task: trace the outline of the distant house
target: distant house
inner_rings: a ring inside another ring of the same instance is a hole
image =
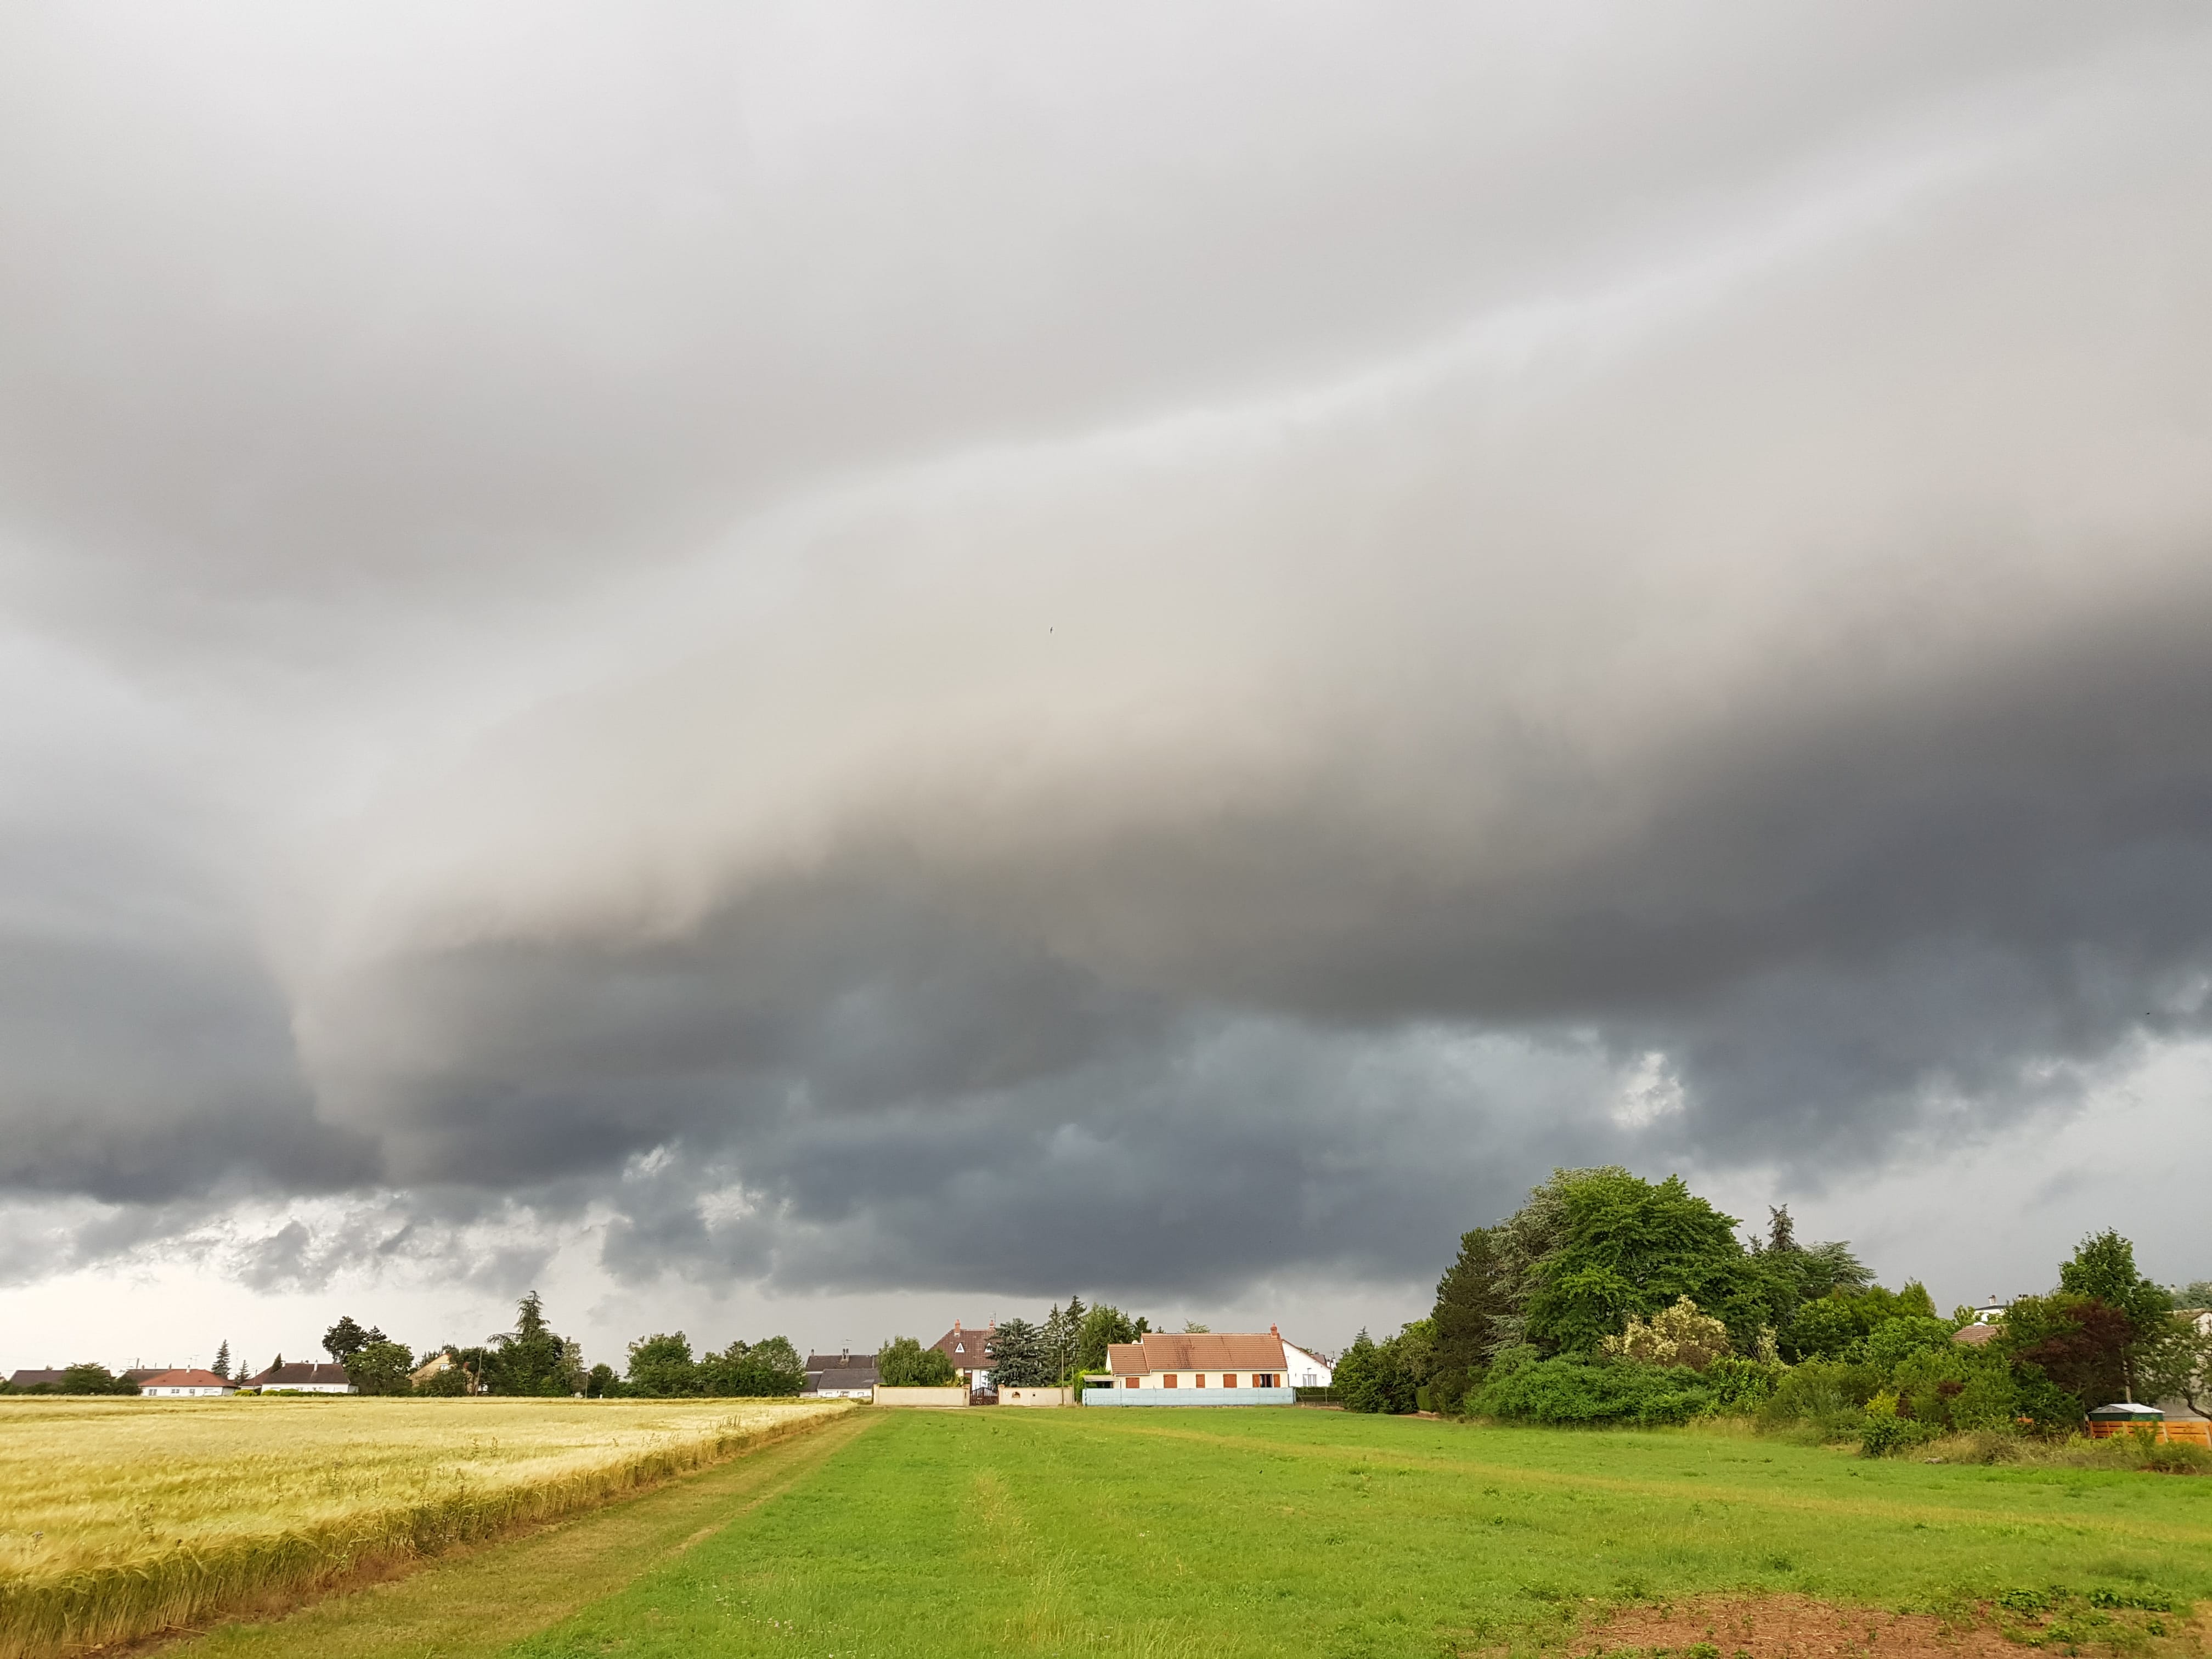
[[[988,1344],[996,1325],[994,1318],[982,1331],[965,1328],[957,1318],[951,1331],[932,1346],[937,1350],[946,1353],[961,1380],[972,1391],[989,1389],[992,1376]]]
[[[419,1384],[426,1382],[452,1369],[457,1363],[451,1354],[441,1351],[410,1371],[410,1382]]]
[[[2002,1335],[2003,1329],[2002,1323],[1978,1322],[1963,1327],[1954,1334],[1953,1339],[1954,1342],[1972,1347],[1982,1347]]]
[[[244,1386],[270,1391],[276,1390],[332,1394],[348,1394],[358,1392],[342,1364],[297,1362],[273,1367],[246,1380]]]
[[[1111,1387],[1085,1389],[1085,1405],[1252,1405],[1294,1403],[1292,1370],[1325,1380],[1332,1373],[1318,1356],[1284,1343],[1276,1327],[1267,1334],[1152,1333],[1136,1343],[1112,1345],[1109,1350]],[[1326,1386],[1325,1381],[1302,1386]]]
[[[848,1367],[832,1367],[811,1374],[802,1395],[819,1398],[872,1399],[879,1379],[877,1366],[872,1363]]]
[[[9,1379],[9,1388],[18,1391],[37,1388],[58,1388],[64,1376],[64,1370],[58,1369],[24,1369],[13,1371]]]
[[[143,1388],[147,1382],[155,1377],[165,1374],[173,1367],[140,1367],[126,1370],[120,1374],[123,1379],[139,1384]]]
[[[140,1380],[141,1396],[161,1397],[222,1397],[235,1393],[237,1383],[202,1369],[181,1369],[150,1374]]]

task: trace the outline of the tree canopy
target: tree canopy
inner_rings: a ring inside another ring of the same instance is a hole
[[[934,1347],[924,1347],[915,1337],[896,1336],[882,1346],[876,1357],[879,1382],[887,1387],[926,1387],[949,1386],[957,1380],[950,1356]]]

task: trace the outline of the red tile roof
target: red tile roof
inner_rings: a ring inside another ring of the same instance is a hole
[[[1978,1323],[1966,1326],[1954,1333],[1954,1340],[1963,1345],[1978,1347],[1994,1340],[2002,1334],[2002,1326],[1994,1323]]]
[[[1277,1334],[1147,1334],[1139,1343],[1110,1345],[1108,1363],[1116,1375],[1146,1374],[1171,1370],[1222,1371],[1281,1370],[1286,1366],[1281,1340]]]
[[[963,1372],[988,1371],[991,1368],[988,1349],[989,1338],[995,1327],[994,1320],[983,1329],[964,1328],[957,1320],[953,1328],[932,1346],[949,1356],[956,1370]]]
[[[147,1375],[141,1381],[142,1389],[158,1388],[230,1388],[236,1385],[231,1381],[204,1370],[184,1369]]]

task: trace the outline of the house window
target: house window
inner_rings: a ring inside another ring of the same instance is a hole
[[[1124,1378],[1124,1387],[1130,1389],[1138,1388],[1139,1380],[1136,1376],[1131,1376]]]
[[[1236,1373],[1223,1374],[1220,1385],[1223,1389],[1233,1389],[1237,1387]]]
[[[1170,1389],[1176,1388],[1179,1382],[1178,1375],[1175,1373],[1167,1373],[1163,1376],[1162,1386]]]
[[[1201,1372],[1194,1375],[1194,1387],[1203,1389],[1206,1386],[1206,1375]]]

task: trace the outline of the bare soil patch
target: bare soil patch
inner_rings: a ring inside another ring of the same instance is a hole
[[[1800,1595],[1715,1598],[1670,1604],[1621,1607],[1571,1641],[1572,1652],[1586,1655],[1654,1654],[1680,1659],[2026,1659],[2023,1649],[2055,1654],[2202,1655],[2205,1650],[2205,1626],[2185,1613],[2093,1607],[2075,1601],[2024,1612],[1986,1602],[1954,1615],[1897,1613],[1837,1607]]]

